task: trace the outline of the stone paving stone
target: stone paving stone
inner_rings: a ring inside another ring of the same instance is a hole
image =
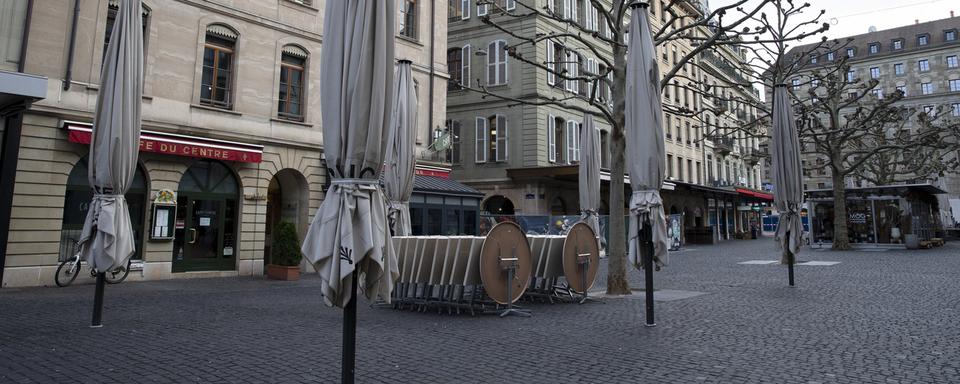
[[[532,318],[456,315],[402,311],[361,305],[359,309],[357,359],[358,383],[552,383],[565,382],[748,383],[960,383],[960,243],[932,250],[869,252],[801,252],[800,260],[840,261],[837,265],[796,269],[797,287],[788,288],[786,266],[737,264],[748,260],[776,260],[778,252],[770,238],[694,247],[672,255],[670,265],[654,275],[656,290],[706,293],[656,304],[657,328],[644,327],[643,299],[608,299],[602,304],[524,304],[534,312]],[[341,311],[323,306],[315,275],[296,282],[279,282],[256,278],[218,278],[127,283],[107,286],[103,329],[89,329],[93,285],[59,288],[0,289],[0,383],[168,383],[172,382],[245,383],[339,382]],[[642,273],[630,272],[631,286],[643,287]],[[605,264],[595,290],[604,289]]]

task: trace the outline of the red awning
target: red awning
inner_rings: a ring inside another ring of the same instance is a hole
[[[258,145],[211,139],[193,136],[173,134],[146,130],[141,130],[140,145],[140,152],[158,153],[191,157],[253,163],[260,163],[262,160],[263,146]],[[64,126],[68,131],[68,137],[71,142],[90,145],[92,137],[92,124],[73,122],[65,122]]]
[[[741,194],[757,198],[764,200],[773,201],[774,198],[772,194],[765,193],[757,191],[750,190],[748,189],[736,188],[736,191]]]

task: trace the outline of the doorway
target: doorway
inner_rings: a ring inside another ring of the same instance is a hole
[[[264,267],[269,264],[272,247],[273,230],[282,222],[292,223],[297,230],[298,239],[302,241],[307,222],[308,194],[308,186],[305,177],[297,171],[292,169],[283,169],[276,173],[271,180],[268,187],[266,213],[263,261]]]
[[[239,187],[236,178],[231,170],[222,163],[208,160],[202,160],[193,164],[184,174],[180,182],[177,200],[177,213],[173,254],[173,272],[231,270],[236,268]]]

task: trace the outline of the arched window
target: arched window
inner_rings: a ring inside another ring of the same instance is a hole
[[[59,256],[61,261],[70,257],[80,250],[75,248],[75,242],[78,240],[93,197],[93,192],[88,181],[88,162],[85,156],[75,164],[68,177],[64,199],[64,207],[62,223]],[[135,249],[132,259],[142,259],[142,247],[144,220],[147,192],[146,177],[142,168],[137,166],[133,182],[125,196],[134,233]]]
[[[305,70],[307,61],[309,55],[307,51],[299,46],[290,44],[283,47],[281,57],[281,62],[278,95],[278,118],[297,121],[303,121],[304,115],[304,111],[303,107],[304,101]]]
[[[505,40],[496,40],[488,43],[487,58],[487,85],[502,85],[507,84],[508,80],[507,65],[507,46]]]
[[[234,29],[222,24],[213,24],[207,27],[202,64],[202,74],[200,94],[200,103],[226,109],[232,109],[232,103],[234,50],[239,35]]]

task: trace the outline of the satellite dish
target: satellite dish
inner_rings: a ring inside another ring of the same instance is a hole
[[[501,222],[493,227],[484,241],[480,253],[480,274],[484,289],[488,296],[499,304],[509,304],[515,302],[523,295],[532,275],[532,261],[530,247],[526,236],[518,224],[511,222]],[[513,273],[509,273],[508,268],[514,268]],[[508,281],[511,286],[507,288]]]
[[[570,288],[575,292],[584,293],[590,289],[594,284],[599,267],[599,244],[595,233],[591,227],[582,221],[572,227],[568,233],[564,242],[562,254],[564,275]]]

